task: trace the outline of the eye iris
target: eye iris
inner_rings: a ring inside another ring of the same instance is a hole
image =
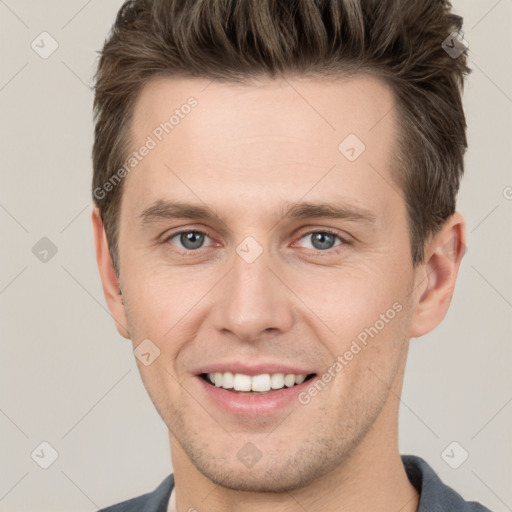
[[[317,249],[329,249],[334,245],[335,237],[334,235],[327,233],[317,232],[312,235],[312,245]]]
[[[188,249],[195,249],[200,248],[204,241],[204,236],[202,233],[191,231],[192,232],[181,233],[180,237],[180,241],[183,246]]]

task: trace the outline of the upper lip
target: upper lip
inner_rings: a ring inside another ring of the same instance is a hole
[[[235,362],[223,362],[207,364],[196,369],[195,374],[199,375],[203,374],[220,372],[221,373],[227,372],[238,373],[252,376],[264,374],[273,374],[277,373],[301,375],[307,375],[315,373],[314,371],[298,366],[285,365],[282,363],[271,362],[254,364],[247,364],[233,361]]]

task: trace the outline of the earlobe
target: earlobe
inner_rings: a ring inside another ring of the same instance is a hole
[[[466,250],[465,225],[464,219],[458,212],[447,220],[442,228],[425,247],[425,262],[418,267],[414,287],[416,294],[414,301],[414,309],[409,337],[419,337],[433,330],[444,318],[448,310],[453,294],[460,264]]]
[[[92,221],[97,263],[102,283],[103,290],[107,305],[114,320],[118,331],[120,335],[127,339],[131,338],[127,325],[125,310],[124,304],[118,279],[115,272],[102,220],[97,206],[92,212]]]

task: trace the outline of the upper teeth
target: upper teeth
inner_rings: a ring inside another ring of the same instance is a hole
[[[217,372],[213,373],[208,373],[208,377],[211,383],[218,387],[222,387],[225,389],[233,389],[237,391],[247,391],[264,392],[273,389],[280,389],[284,387],[291,387],[296,384],[300,384],[306,379],[307,375],[285,374],[281,373],[269,374],[263,374],[252,376],[238,373],[224,372]]]

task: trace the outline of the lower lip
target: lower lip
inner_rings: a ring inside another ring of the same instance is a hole
[[[198,376],[196,378],[209,399],[222,409],[232,414],[242,416],[254,416],[271,415],[285,407],[294,401],[298,401],[298,395],[313,382],[315,377],[309,379],[298,385],[268,392],[263,394],[255,394],[237,393],[209,384],[202,377]]]

